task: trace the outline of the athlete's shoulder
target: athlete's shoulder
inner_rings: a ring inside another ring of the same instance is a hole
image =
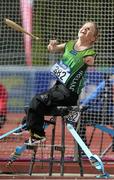
[[[96,55],[96,51],[94,49],[90,48],[85,51],[85,56],[95,56]]]
[[[68,48],[72,49],[75,43],[75,41],[74,40],[70,40],[66,42],[65,47],[66,48],[67,48],[70,49]]]
[[[70,44],[74,44],[75,42],[75,40],[70,40],[66,42],[66,45]]]

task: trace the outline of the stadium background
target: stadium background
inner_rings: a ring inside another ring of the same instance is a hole
[[[14,127],[18,125],[24,113],[24,107],[28,104],[35,93],[39,93],[44,91],[51,87],[55,80],[50,76],[49,70],[51,66],[61,55],[48,53],[47,48],[50,39],[54,38],[58,40],[58,42],[65,42],[71,39],[75,39],[79,28],[85,21],[92,20],[98,24],[100,31],[100,35],[98,41],[94,47],[97,51],[97,55],[94,67],[88,69],[87,75],[87,79],[85,83],[85,87],[82,92],[81,101],[94,92],[99,84],[104,81],[106,82],[105,86],[95,99],[92,100],[89,104],[89,109],[86,113],[82,114],[82,119],[81,123],[82,127],[80,131],[82,137],[84,137],[83,133],[85,133],[88,143],[94,128],[89,124],[95,123],[107,125],[113,128],[113,114],[114,110],[113,105],[113,92],[114,94],[113,81],[114,76],[113,74],[114,56],[113,52],[114,46],[114,1],[98,0],[94,1],[86,0],[64,0],[21,0],[13,0],[11,1],[1,0],[0,13],[0,82],[6,89],[8,93],[7,112],[7,120],[4,126],[1,130],[1,135]],[[100,133],[102,131],[96,130],[90,147],[92,151],[98,154],[102,153],[101,151],[107,148],[111,142],[113,146],[113,138],[106,134]],[[25,137],[22,136],[17,138],[12,135],[1,142],[0,141],[1,147],[0,153],[1,161],[7,160],[17,144],[18,145],[23,143]],[[30,32],[41,38],[38,42],[25,35],[7,27],[4,22],[4,18],[8,18],[16,22],[24,27]],[[72,157],[74,154],[74,143],[71,136],[66,131],[66,157]],[[113,153],[113,147],[102,157],[107,161],[113,161],[114,158]],[[22,160],[31,158],[31,152],[25,152],[21,158]],[[57,130],[58,136],[57,143],[60,143],[60,136],[59,121]],[[42,155],[46,158],[49,154],[47,153],[50,149],[48,141],[47,144],[47,152]],[[50,140],[50,129],[45,131],[47,131],[47,135]],[[56,157],[59,157],[58,152]],[[85,127],[86,131],[83,131]]]

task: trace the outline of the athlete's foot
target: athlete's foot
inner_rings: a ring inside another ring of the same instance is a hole
[[[31,146],[33,146],[43,142],[46,141],[46,137],[44,136],[40,136],[36,134],[35,134],[31,137],[29,137],[29,139],[25,141],[24,145],[25,144]],[[36,136],[35,137],[35,135],[36,135]]]

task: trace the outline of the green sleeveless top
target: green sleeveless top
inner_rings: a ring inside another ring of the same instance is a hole
[[[53,73],[58,79],[59,80],[70,90],[75,93],[80,94],[82,87],[83,87],[84,79],[85,72],[88,66],[88,65],[84,63],[84,57],[89,56],[93,56],[97,53],[92,49],[91,48],[80,51],[77,51],[74,49],[75,41],[71,40],[72,41],[67,42],[65,46],[65,50],[63,55],[60,61],[59,61],[53,66],[51,71],[53,72]]]

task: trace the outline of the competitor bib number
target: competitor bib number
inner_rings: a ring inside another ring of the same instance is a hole
[[[65,67],[67,68],[64,68],[57,63],[56,64],[52,66],[51,71],[61,82],[65,83],[70,75],[69,68]]]

